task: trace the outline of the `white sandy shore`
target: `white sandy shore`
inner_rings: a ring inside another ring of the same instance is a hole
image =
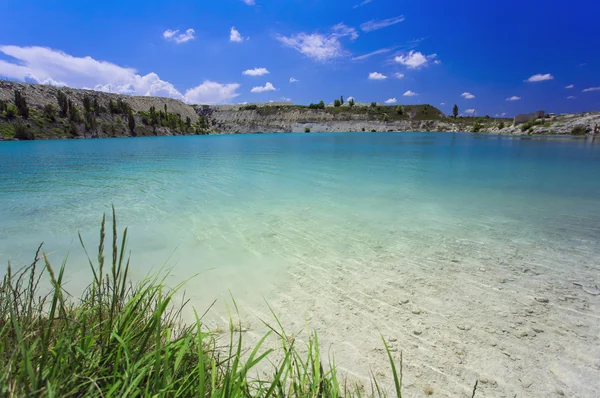
[[[306,330],[317,329],[323,351],[333,354],[340,370],[347,373],[352,380],[367,382],[371,371],[391,386],[391,374],[379,332],[388,339],[396,357],[402,351],[404,358],[404,391],[407,396],[425,396],[423,389],[432,386],[435,396],[452,397],[470,397],[475,380],[479,380],[478,397],[600,397],[600,313],[599,296],[590,295],[573,283],[580,283],[590,292],[598,291],[593,285],[600,285],[597,263],[588,263],[586,251],[547,253],[541,246],[522,250],[491,251],[485,241],[447,239],[433,248],[423,242],[421,247],[408,249],[406,256],[398,256],[381,248],[371,259],[334,260],[330,267],[317,267],[300,262],[288,269],[286,278],[269,278],[272,284],[261,289],[289,333],[299,332],[299,340],[306,338]],[[266,305],[260,298],[250,296],[237,298],[247,345],[255,344],[266,330],[259,319],[273,320]],[[209,324],[225,327],[226,313],[217,309],[209,317]]]

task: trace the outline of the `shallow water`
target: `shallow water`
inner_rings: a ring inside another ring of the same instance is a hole
[[[122,226],[128,226],[136,274],[140,277],[153,268],[176,264],[174,273],[184,278],[206,269],[226,269],[229,279],[216,289],[239,288],[236,279],[247,286],[246,278],[269,281],[274,273],[299,262],[326,267],[344,258],[367,260],[381,251],[407,254],[424,242],[432,246],[449,237],[478,240],[490,245],[541,245],[597,255],[600,219],[600,146],[581,139],[541,138],[533,139],[462,134],[364,134],[257,135],[103,140],[14,142],[0,142],[0,262],[27,263],[41,241],[57,263],[69,252],[71,268],[86,267],[79,262],[83,254],[76,235],[80,230],[92,251],[96,246],[99,217],[114,203]]]
[[[365,375],[363,359],[385,367],[385,356],[368,356],[381,343],[375,329],[397,336],[407,358],[432,370],[430,378],[441,377],[448,396],[469,391],[473,369],[485,368],[495,353],[485,352],[492,332],[500,345],[517,348],[533,372],[550,365],[564,373],[574,365],[581,370],[560,380],[555,373],[529,375],[551,389],[554,381],[573,387],[565,392],[585,396],[580,379],[593,374],[593,350],[600,309],[579,291],[573,293],[570,279],[592,285],[598,281],[600,250],[600,143],[583,139],[512,137],[447,133],[347,133],[140,138],[104,140],[0,142],[0,264],[28,264],[41,241],[56,265],[69,253],[68,278],[73,293],[89,281],[88,267],[76,235],[79,230],[92,253],[96,249],[101,215],[115,205],[121,227],[129,226],[133,278],[140,278],[164,266],[171,267],[172,284],[201,273],[187,285],[193,305],[206,308],[214,299],[227,299],[230,289],[239,303],[255,315],[267,316],[263,298],[294,328],[306,322],[322,331],[324,341],[334,346],[347,371]],[[557,350],[515,338],[510,330],[519,328],[532,317],[520,319],[538,294],[579,295],[578,300],[557,306],[534,322],[558,329],[574,323],[589,329],[590,336],[578,331],[580,339],[551,340]],[[490,371],[501,379],[494,394],[532,393],[516,385],[523,378],[503,353]],[[469,352],[469,346],[455,348],[463,333],[472,333],[470,365],[440,364],[440,346],[443,359]],[[465,332],[464,321],[480,325],[482,333]],[[414,327],[425,331],[415,343]],[[217,318],[225,316],[223,307],[216,306]],[[400,307],[410,297],[411,308]],[[589,364],[580,356],[590,355]]]

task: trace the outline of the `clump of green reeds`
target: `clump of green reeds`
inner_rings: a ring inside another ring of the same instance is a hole
[[[155,275],[135,284],[128,281],[129,258],[125,258],[126,228],[119,244],[114,208],[112,218],[112,248],[109,261],[105,261],[104,252],[106,218],[102,220],[97,262],[89,261],[94,279],[79,299],[70,297],[63,287],[66,260],[57,270],[52,267],[40,246],[31,265],[16,272],[9,266],[0,285],[0,396],[109,397],[157,396],[164,397],[325,397],[362,396],[359,388],[347,388],[345,381],[339,380],[334,363],[323,364],[316,333],[312,333],[305,348],[297,351],[294,338],[287,335],[275,317],[278,326],[265,335],[251,351],[243,352],[242,332],[230,326],[229,343],[223,347],[218,345],[215,337],[203,328],[202,317],[196,313],[195,324],[189,325],[182,324],[181,313],[187,302],[173,304],[174,294],[182,287],[166,288],[164,276]],[[258,364],[267,362],[272,370],[272,375],[264,380],[250,374]],[[398,372],[388,349],[395,385],[395,395],[401,398],[401,368]],[[262,347],[269,335],[278,336],[281,343],[279,352]],[[43,275],[49,276],[51,288],[48,294],[40,295],[39,286]],[[373,378],[370,396],[385,396],[385,392]]]

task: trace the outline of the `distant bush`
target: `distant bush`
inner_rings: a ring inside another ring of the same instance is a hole
[[[310,133],[311,131],[311,129],[307,127],[304,129],[305,134],[306,133]]]
[[[6,101],[4,101],[0,100],[0,117],[4,111],[5,112],[8,105]]]
[[[375,102],[371,102],[370,106],[372,107],[370,108],[375,108],[377,107],[377,103]]]
[[[255,110],[259,107],[257,105],[253,104],[251,105],[246,105],[240,108],[240,110]]]
[[[354,99],[352,97],[348,102],[348,104],[350,108],[354,107],[355,103]]]
[[[520,127],[522,132],[524,132],[533,128],[534,126],[538,125],[542,125],[544,124],[544,120],[543,119],[541,120],[532,120],[522,124]]]
[[[336,100],[338,99],[334,100],[334,107],[340,107],[341,105],[341,104],[340,100]]]
[[[500,129],[504,129],[505,128],[505,124],[504,121],[502,121],[498,124],[498,128]]]
[[[8,104],[5,111],[5,115],[6,119],[13,119],[17,116],[18,112],[17,107],[11,104]]]
[[[25,125],[24,123],[17,123],[15,126],[15,138],[16,138],[20,140],[34,140],[35,138],[34,134],[31,130],[29,124]]]
[[[584,135],[585,133],[585,127],[580,125],[573,127],[572,131],[571,129],[571,134],[574,135]]]
[[[403,107],[400,105],[399,104],[396,108],[396,113],[399,115],[403,115]]]
[[[360,130],[363,132],[365,132],[365,128],[364,127]]]
[[[377,132],[377,130],[376,129],[372,129],[371,132]]]
[[[472,132],[476,133],[480,132],[483,127],[483,125],[478,121],[473,125]]]
[[[310,109],[323,109],[325,108],[325,104],[324,101],[320,101],[318,104],[313,104],[312,102],[309,106]]]
[[[56,110],[54,106],[50,103],[49,103],[44,106],[44,113],[45,117],[51,121],[55,121],[56,117]]]

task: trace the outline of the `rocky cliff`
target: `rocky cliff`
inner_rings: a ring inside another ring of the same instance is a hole
[[[579,134],[585,131],[585,125],[600,124],[600,114],[592,113],[552,117],[513,127],[511,119],[498,119],[486,117],[454,119],[446,116],[438,109],[429,105],[413,105],[391,106],[358,104],[353,107],[347,106],[318,108],[286,104],[234,105],[209,106],[205,105],[190,105],[174,99],[153,97],[138,97],[93,91],[6,81],[0,81],[0,139],[42,139],[146,136],[296,132],[352,132],[367,131],[388,132],[407,131],[442,132],[457,131],[508,134]],[[16,92],[24,101],[26,109],[20,109],[15,97]],[[60,95],[64,100],[62,106],[59,100]]]

